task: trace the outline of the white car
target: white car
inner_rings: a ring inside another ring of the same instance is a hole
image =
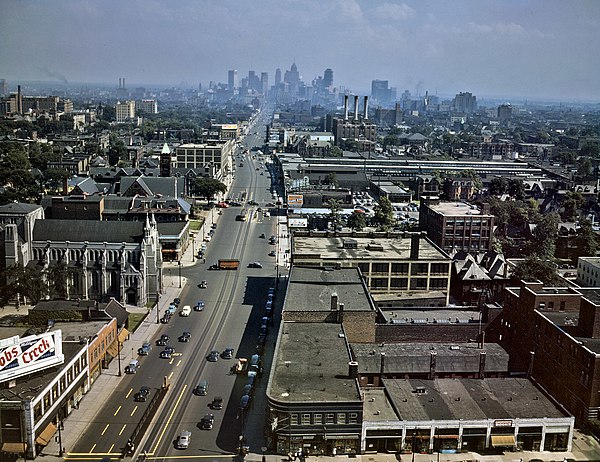
[[[177,448],[180,449],[186,449],[189,447],[191,435],[191,432],[185,430],[181,432],[177,441]]]

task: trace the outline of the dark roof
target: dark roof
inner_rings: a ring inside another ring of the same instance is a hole
[[[188,222],[180,221],[173,222],[157,222],[157,226],[159,237],[164,236],[170,236],[179,235],[185,228]]]
[[[127,323],[128,317],[128,313],[126,309],[123,305],[113,298],[104,306],[104,310],[108,316],[112,318],[116,318],[119,327],[123,327]],[[100,304],[99,307],[103,305],[104,304]]]
[[[32,204],[17,202],[13,202],[0,206],[0,215],[4,215],[13,214],[18,215],[27,214],[41,208],[41,206],[36,204]]]
[[[94,242],[141,243],[144,236],[144,223],[130,221],[105,221],[83,220],[36,220],[33,232],[33,241],[53,241]]]

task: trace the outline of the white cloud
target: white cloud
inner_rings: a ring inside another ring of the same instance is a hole
[[[384,3],[379,5],[372,10],[372,14],[375,19],[382,21],[403,21],[410,18],[415,15],[415,10],[408,5],[403,3],[401,4]]]

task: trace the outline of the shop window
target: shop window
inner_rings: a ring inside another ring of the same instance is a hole
[[[55,401],[58,397],[58,384],[55,384],[52,388],[52,400]]]
[[[42,414],[42,408],[41,403],[38,402],[35,406],[34,409],[34,420],[37,421],[41,418]]]
[[[50,405],[50,394],[49,392],[45,394],[43,399],[44,407],[45,408],[47,409]]]

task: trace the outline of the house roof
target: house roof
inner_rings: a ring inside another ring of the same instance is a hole
[[[144,224],[139,222],[130,221],[106,221],[84,220],[36,220],[34,225],[33,236],[33,241],[55,241],[62,242],[66,241],[81,242],[108,242],[141,243],[144,236]]]

